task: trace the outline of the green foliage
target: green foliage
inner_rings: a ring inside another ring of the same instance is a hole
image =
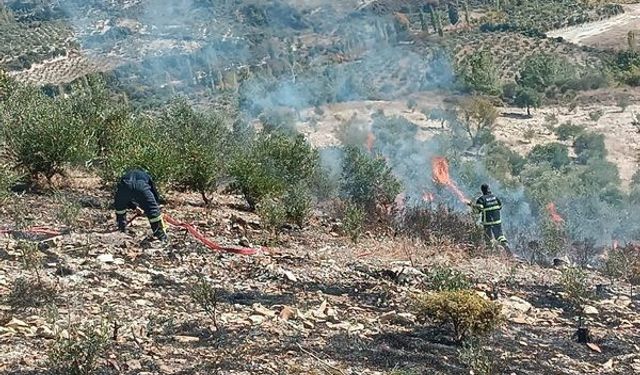
[[[567,241],[567,233],[561,223],[556,223],[548,219],[544,219],[541,225],[542,235],[542,246],[536,254],[533,254],[534,259],[531,261],[547,264],[550,260],[552,258],[556,257],[566,251],[568,246]],[[548,216],[548,211],[544,213]]]
[[[576,311],[581,311],[583,304],[589,299],[591,295],[589,284],[587,278],[587,274],[582,269],[575,267],[570,267],[563,270],[560,281],[566,295],[567,300]]]
[[[229,167],[230,174],[235,180],[234,185],[243,195],[252,208],[264,197],[268,196],[275,197],[281,197],[288,189],[292,182],[308,185],[316,174],[319,167],[319,154],[306,140],[302,135],[291,136],[280,133],[269,134],[261,133],[248,147],[237,151],[232,160]]]
[[[342,166],[342,182],[341,187],[343,192],[351,202],[365,209],[366,212],[370,214],[385,210],[393,204],[396,196],[401,192],[401,184],[393,175],[390,167],[388,167],[384,159],[380,157],[373,158],[357,147],[347,146],[345,149],[345,154]]]
[[[175,172],[177,161],[171,145],[172,140],[168,138],[153,118],[146,116],[130,117],[111,132],[111,137],[114,141],[107,154],[100,170],[101,177],[106,181],[113,182],[129,169],[138,168],[148,171],[158,185],[168,184]]]
[[[554,130],[556,135],[560,141],[566,141],[571,139],[575,139],[577,137],[585,131],[584,127],[577,125],[572,124],[569,120],[569,122],[564,123],[559,126]]]
[[[159,116],[157,125],[162,135],[167,138],[172,156],[174,169],[172,173],[175,182],[181,187],[200,192],[204,201],[208,203],[207,193],[216,188],[218,180],[225,174],[226,159],[230,151],[230,133],[221,115],[216,113],[201,113],[196,111],[183,99],[177,99]]]
[[[56,219],[62,223],[66,226],[71,228],[77,226],[79,222],[80,214],[82,207],[78,202],[71,199],[60,192],[55,192],[54,198],[58,206],[56,213]]]
[[[33,89],[20,87],[0,105],[0,121],[2,125],[2,132],[7,152],[16,165],[25,170],[33,179],[41,175],[50,180],[55,174],[62,173],[65,166],[69,164],[80,164],[90,159],[94,150],[93,137],[93,130],[83,122],[81,117],[75,112],[70,100],[62,98],[50,98]]]
[[[552,55],[537,54],[530,57],[526,60],[519,74],[518,83],[523,87],[539,92],[544,92],[554,86],[558,87],[576,76],[575,68],[565,60]]]
[[[554,169],[560,169],[570,164],[571,161],[569,157],[568,149],[566,146],[559,143],[552,142],[542,145],[537,145],[528,153],[527,159],[532,163],[549,163]]]
[[[495,302],[487,301],[480,297],[476,292],[468,290],[461,290],[457,291],[445,291],[432,294],[424,294],[417,297],[416,302],[416,307],[418,318],[429,318],[439,323],[451,325],[453,329],[454,337],[457,342],[461,343],[470,338],[482,336],[488,334],[501,324],[502,320],[501,311],[501,306]]]
[[[473,54],[464,61],[462,65],[458,67],[458,75],[466,87],[470,90],[481,94],[492,95],[498,95],[501,93],[498,69],[489,51],[481,51]]]
[[[460,113],[463,118],[463,126],[471,141],[473,146],[481,145],[492,141],[491,137],[487,137],[487,133],[490,135],[498,116],[498,111],[487,98],[479,97],[472,97],[463,101],[460,105]]]
[[[601,109],[597,110],[596,110],[589,113],[589,117],[591,121],[597,122],[604,114],[604,111]]]
[[[343,222],[343,227],[345,232],[354,243],[357,243],[363,231],[365,220],[366,213],[364,209],[357,205],[352,203],[347,203],[344,213]]]
[[[277,235],[279,232],[281,227],[286,223],[287,217],[287,211],[285,206],[280,199],[271,197],[262,197],[257,207],[256,213],[257,213],[261,220],[262,226],[270,232]]]
[[[521,108],[526,108],[527,112],[529,116],[531,115],[530,108],[539,108],[541,104],[541,98],[538,92],[530,88],[523,87],[517,89],[516,94],[514,99],[514,103]]]
[[[10,189],[19,179],[18,175],[12,171],[8,165],[0,163],[0,205],[6,201],[10,196]]]
[[[469,340],[463,343],[462,347],[458,352],[460,361],[468,367],[474,375],[492,375],[500,372],[495,370],[496,365],[490,353],[483,348],[480,340]]]
[[[220,329],[217,320],[218,290],[213,285],[202,276],[198,275],[198,281],[192,286],[190,294],[192,300],[197,303],[210,318],[217,329]]]
[[[604,135],[600,134],[585,132],[576,137],[573,144],[574,149],[580,163],[585,164],[592,159],[605,159],[607,152],[604,140]]]
[[[426,271],[429,288],[437,292],[467,290],[471,288],[472,284],[468,277],[461,272],[449,267],[446,267],[438,265]]]
[[[509,176],[518,176],[522,171],[526,163],[526,159],[506,145],[498,142],[494,142],[490,146],[484,161],[486,167],[491,174],[503,182],[507,181]]]
[[[609,251],[607,258],[603,266],[603,274],[612,279],[619,279],[628,282],[633,286],[635,284],[640,284],[640,249],[633,246],[625,246]]]
[[[262,123],[264,131],[268,133],[276,132],[280,132],[295,136],[297,132],[295,125],[296,120],[294,111],[280,109],[278,110],[270,110],[261,114],[259,118]]]
[[[53,374],[66,375],[90,375],[96,373],[99,359],[103,356],[109,347],[109,327],[104,320],[99,324],[69,325],[67,330],[68,336],[59,335],[52,344],[48,352],[48,362],[50,370]]]
[[[287,221],[295,224],[300,227],[304,226],[311,213],[313,206],[313,200],[309,188],[303,184],[295,184],[294,186],[290,187],[284,195],[283,199],[283,203],[285,210],[285,214]]]

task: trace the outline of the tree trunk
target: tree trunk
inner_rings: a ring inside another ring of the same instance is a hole
[[[530,118],[531,116],[530,107],[528,104],[526,107],[527,110],[527,114]]]

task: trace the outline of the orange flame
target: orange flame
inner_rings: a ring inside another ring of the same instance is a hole
[[[432,168],[433,178],[435,182],[447,186],[464,204],[468,201],[463,192],[459,189],[455,183],[450,177],[449,172],[449,168],[447,160],[443,157],[434,157],[432,160]]]
[[[554,223],[559,224],[563,223],[564,219],[558,214],[557,209],[554,203],[552,202],[546,206],[550,216],[550,218]]]
[[[433,193],[429,192],[424,192],[422,198],[424,202],[430,203],[434,201],[435,199],[435,197]]]
[[[372,132],[368,132],[366,139],[366,141],[365,146],[370,153],[372,152],[375,140],[376,139],[373,133]]]

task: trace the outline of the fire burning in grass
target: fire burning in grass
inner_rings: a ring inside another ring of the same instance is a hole
[[[550,218],[554,223],[559,225],[560,224],[564,223],[564,219],[560,216],[554,203],[552,202],[546,206],[547,210],[549,213]]]
[[[449,172],[449,168],[447,160],[443,157],[438,157],[432,158],[432,168],[433,178],[435,182],[446,186],[459,198],[461,202],[466,203],[469,201],[464,194],[450,177]]]

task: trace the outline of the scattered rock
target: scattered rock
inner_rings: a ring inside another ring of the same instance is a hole
[[[179,342],[181,343],[185,343],[196,342],[200,340],[198,337],[190,336],[174,336],[174,339]]]
[[[614,299],[615,306],[616,305],[620,307],[625,308],[629,307],[632,303],[632,300],[627,296],[620,296]]]
[[[587,305],[588,306],[584,306],[583,311],[586,315],[598,315],[599,313],[599,312],[595,307]]]
[[[249,315],[249,319],[253,325],[259,325],[263,323],[266,319],[264,316],[260,315],[251,315],[250,317]]]
[[[415,315],[408,313],[397,313],[396,311],[392,311],[384,314],[379,317],[379,321],[382,323],[387,323],[401,325],[412,325],[415,321]]]
[[[516,296],[512,296],[508,299],[502,301],[503,306],[509,309],[525,313],[529,312],[532,308],[531,304],[525,300]]]
[[[295,310],[288,306],[284,306],[279,315],[279,318],[285,321],[286,321],[292,318],[295,318],[297,315]]]
[[[103,263],[107,264],[114,263],[115,261],[113,255],[109,254],[102,254],[97,257],[97,260]]]
[[[43,338],[47,339],[51,339],[55,338],[55,334],[52,330],[45,326],[42,326],[37,328],[36,333],[37,336]]]
[[[276,316],[275,312],[259,304],[253,304],[253,309],[255,312],[268,318],[272,318]]]

